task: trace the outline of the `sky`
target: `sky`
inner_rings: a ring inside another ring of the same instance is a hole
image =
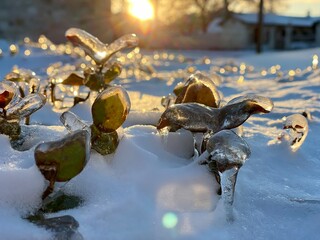
[[[320,0],[286,0],[286,3],[288,7],[283,12],[282,14],[285,15],[302,16],[306,16],[309,10],[311,16],[320,16]]]
[[[280,2],[284,2],[283,8],[282,6],[281,8],[281,12],[277,13],[281,15],[298,16],[307,16],[308,12],[312,16],[320,16],[320,0],[274,0],[275,2],[279,1]],[[143,3],[150,1],[151,0],[130,0],[130,2],[137,6],[142,12],[145,12],[145,9],[141,9],[141,5],[145,5]],[[117,1],[113,0],[112,9],[113,7],[113,12],[115,12],[119,11],[119,6]]]

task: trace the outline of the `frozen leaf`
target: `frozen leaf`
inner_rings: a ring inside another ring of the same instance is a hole
[[[6,110],[14,105],[18,102],[20,101],[18,87],[15,83],[8,81],[3,81],[1,82],[0,83],[0,108],[4,109]]]
[[[218,108],[220,100],[220,96],[215,84],[214,84],[213,80],[198,71],[194,74],[190,76],[188,80],[185,83],[183,87],[179,86],[179,91],[177,88],[175,92],[179,92],[175,103],[182,103],[195,102],[203,104],[211,107]]]
[[[118,135],[116,131],[106,133],[101,131],[93,124],[92,126],[91,124],[91,138],[92,148],[102,155],[106,155],[109,154],[114,153],[119,143],[119,140]]]
[[[69,132],[72,132],[78,130],[85,130],[89,132],[90,132],[89,126],[81,120],[78,116],[73,113],[69,111],[68,111],[61,114],[60,119],[60,120]]]
[[[127,34],[119,38],[107,46],[107,60],[116,53],[124,49],[138,46],[139,41],[138,37],[134,34]]]
[[[55,141],[42,143],[37,146],[35,150],[35,160],[37,165],[44,176],[48,180],[50,180],[50,174],[47,174],[50,172],[51,168],[55,168],[56,172],[55,181],[63,182],[71,179],[81,172],[90,158],[90,142],[89,135],[87,131],[79,130],[68,135],[62,139]]]
[[[55,141],[49,142],[45,142],[38,145],[35,149],[34,155],[36,164],[43,175],[50,183],[47,189],[43,194],[42,199],[46,198],[53,190],[55,181],[62,182],[70,180],[81,172],[90,158],[90,134],[86,131],[82,130],[78,130],[68,135],[62,139]]]
[[[264,97],[259,95],[247,94],[249,95],[240,96],[233,99],[226,104],[229,105],[246,101],[250,102],[251,107],[255,114],[256,113],[268,113],[271,111],[272,111],[274,105],[270,98]]]
[[[182,94],[182,92],[185,87],[185,83],[181,82],[179,82],[175,87],[173,91],[173,92],[177,97],[181,92]]]
[[[210,132],[215,133],[221,130],[235,128],[242,124],[253,114],[267,112],[272,109],[269,104],[267,110],[259,106],[259,103],[249,100],[244,100],[229,104],[228,104],[221,108],[213,108],[197,103],[191,103],[175,104],[167,108],[162,115],[159,121],[157,128],[158,130],[167,129],[170,131],[176,131],[181,128],[195,132]]]
[[[55,84],[62,84],[66,85],[79,86],[84,85],[84,77],[85,79],[83,72],[79,71],[78,71],[68,70],[70,71],[60,72],[56,74],[52,77],[51,82]]]
[[[206,132],[212,128],[216,129],[220,128],[220,124],[217,117],[220,112],[213,110],[213,108],[208,107],[202,104],[194,103],[186,103],[184,104],[175,104],[167,108],[162,115],[158,124],[157,129],[160,130],[166,128],[170,131],[176,131],[181,128],[189,130],[193,132]]]
[[[98,65],[102,64],[108,60],[109,56],[109,51],[111,50],[108,50],[106,45],[103,43],[97,38],[85,31],[81,29],[75,28],[71,28],[67,30],[65,34],[66,38],[70,41],[75,45],[81,47]]]
[[[296,151],[301,147],[307,136],[308,132],[308,122],[306,118],[303,115],[299,114],[294,114],[287,117],[284,123],[284,127],[282,127],[288,131],[281,136],[290,143],[290,147],[294,153]]]
[[[93,123],[100,131],[105,132],[112,132],[119,128],[126,119],[130,109],[130,100],[128,94],[122,87],[118,86],[114,86],[107,89],[100,93],[94,102],[91,109],[92,113]]]
[[[9,119],[21,119],[27,117],[44,106],[46,102],[46,99],[42,94],[38,93],[34,93],[36,94],[31,94],[24,98],[19,102],[15,105],[7,110],[7,114],[6,118]]]

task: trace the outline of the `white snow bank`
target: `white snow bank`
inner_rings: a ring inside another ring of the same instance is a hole
[[[129,82],[126,86],[131,92],[133,110],[121,130],[122,138],[116,152],[112,155],[102,156],[92,150],[90,161],[84,170],[67,184],[57,184],[57,190],[61,187],[66,192],[82,197],[85,203],[77,208],[47,215],[49,217],[70,214],[80,223],[79,232],[87,239],[195,239],[199,240],[224,239],[318,239],[318,224],[320,209],[319,147],[320,97],[320,75],[315,71],[312,75],[295,81],[277,82],[272,75],[263,76],[258,72],[245,75],[244,82],[240,83],[233,77],[225,77],[226,81],[219,87],[227,100],[243,94],[254,93],[269,97],[274,101],[274,109],[271,114],[251,116],[244,125],[244,137],[251,148],[252,155],[239,172],[234,205],[236,221],[231,224],[226,222],[222,202],[216,194],[217,185],[213,177],[204,166],[198,166],[192,162],[193,148],[192,136],[186,132],[171,133],[167,136],[159,136],[154,126],[161,111],[151,110],[160,105],[160,94],[171,91],[174,85],[166,85],[162,81]],[[12,149],[6,136],[0,136],[0,231],[2,239],[50,239],[50,233],[33,225],[22,218],[39,207],[41,195],[46,183],[34,164],[33,153],[34,147],[24,152],[19,152]],[[258,69],[280,64],[283,69],[303,68],[311,64],[312,54],[319,54],[319,49],[301,51],[274,53],[265,53],[260,56],[236,53],[237,61],[255,65]],[[312,118],[309,122],[309,133],[304,143],[297,152],[292,153],[287,143],[268,145],[269,141],[277,137],[282,127],[281,118],[294,113],[300,113],[306,110],[310,111]],[[67,133],[59,122],[59,113],[50,113],[47,107],[33,116],[33,121],[45,124],[55,122],[53,127],[39,126],[34,129],[27,145],[32,146],[42,141],[51,141],[63,136]],[[80,104],[71,110],[87,121],[91,122],[90,106]],[[224,53],[207,52],[187,53],[191,56],[220,56]],[[38,68],[44,67],[37,61],[28,61],[29,66],[33,64]],[[0,65],[1,70],[13,62],[13,58]],[[206,70],[204,65],[198,65],[199,70]],[[25,60],[21,60],[18,65],[23,64]],[[142,94],[137,93],[138,88]]]

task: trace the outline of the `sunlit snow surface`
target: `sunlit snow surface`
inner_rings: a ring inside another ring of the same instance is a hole
[[[320,133],[319,129],[320,115],[320,71],[316,70],[292,81],[277,81],[275,76],[267,69],[277,64],[281,65],[283,71],[298,68],[304,69],[310,65],[314,54],[320,55],[320,49],[276,53],[267,53],[257,56],[250,52],[223,53],[190,51],[171,53],[180,54],[190,58],[190,62],[181,63],[161,58],[154,63],[154,68],[165,76],[175,69],[195,65],[199,70],[208,72],[211,66],[232,60],[239,64],[243,62],[255,66],[255,71],[245,74],[241,82],[238,75],[223,75],[224,81],[218,88],[223,94],[227,102],[238,95],[257,94],[271,98],[275,106],[270,114],[251,116],[244,125],[244,138],[251,148],[252,155],[239,172],[234,203],[235,221],[231,224],[226,222],[222,201],[215,195],[217,187],[213,176],[202,166],[192,163],[193,147],[192,136],[186,132],[171,133],[167,136],[160,136],[151,124],[155,124],[161,115],[158,111],[150,111],[156,107],[163,111],[160,101],[162,96],[171,92],[178,80],[173,81],[169,78],[136,81],[132,78],[118,80],[129,92],[132,104],[132,110],[123,128],[118,130],[122,138],[115,154],[104,157],[94,152],[91,153],[91,158],[84,171],[63,187],[64,191],[83,197],[85,201],[81,207],[47,216],[72,215],[80,224],[79,231],[85,239],[228,239],[320,239],[318,234],[320,215],[320,157]],[[7,136],[0,136],[0,239],[50,239],[51,233],[22,219],[41,205],[41,194],[45,187],[45,180],[34,164],[34,147],[27,151],[21,152],[11,149]],[[313,117],[309,122],[309,133],[304,143],[296,152],[292,152],[288,143],[268,144],[268,142],[277,138],[283,127],[282,117],[308,110]],[[35,127],[34,134],[28,140],[34,144],[43,141],[53,141],[66,135],[67,131],[59,121],[60,113],[52,112],[50,106],[46,106],[33,115],[30,122],[54,125],[50,127],[42,126]],[[20,67],[29,68],[41,75],[48,64],[59,60],[65,62],[71,61],[68,57],[48,55],[36,51],[29,56],[3,57],[0,61],[0,76],[3,77],[15,63]],[[91,122],[90,109],[87,105],[79,105],[71,110],[87,122]],[[203,64],[201,60],[205,56],[211,60],[211,64]],[[266,75],[261,73],[264,69],[268,70]],[[142,53],[151,56],[151,52]]]

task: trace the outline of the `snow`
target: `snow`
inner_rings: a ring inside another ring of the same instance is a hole
[[[268,14],[264,14],[264,23],[268,25],[275,25],[286,26],[290,25],[292,26],[307,27],[311,27],[315,24],[316,24],[320,21],[320,17],[298,17],[286,16],[278,15],[270,13],[266,13]],[[246,23],[251,24],[257,24],[258,18],[257,14],[253,13],[248,13],[246,14],[235,14],[234,17]]]
[[[320,55],[320,49],[312,49],[287,52],[269,52],[258,56],[250,52],[239,52],[171,51],[174,55],[182,54],[192,62],[180,63],[176,61],[169,62],[163,59],[154,63],[155,70],[164,71],[173,71],[178,68],[184,69],[193,64],[201,71],[210,72],[211,65],[203,64],[202,58],[206,56],[214,65],[233,62],[254,65],[255,71],[244,75],[244,81],[240,82],[237,74],[222,74],[224,81],[218,88],[223,94],[227,102],[238,95],[257,94],[271,98],[275,106],[270,114],[251,116],[244,125],[244,137],[251,149],[251,157],[239,171],[234,204],[235,221],[231,223],[227,222],[224,208],[220,197],[216,195],[217,185],[213,177],[204,166],[200,166],[193,161],[193,139],[189,132],[181,131],[164,136],[158,134],[154,126],[163,110],[160,104],[161,96],[171,92],[177,81],[157,79],[135,81],[122,79],[118,80],[129,92],[132,104],[132,110],[123,126],[118,131],[122,137],[116,152],[110,155],[102,156],[92,150],[90,161],[82,172],[66,184],[57,184],[56,188],[83,198],[85,203],[75,209],[65,210],[48,216],[72,215],[79,223],[79,231],[85,239],[198,239],[202,240],[221,239],[318,239],[318,224],[320,217],[319,139],[320,103],[320,73],[316,70],[311,74],[289,81],[279,81],[269,72],[265,75],[260,74],[261,70],[280,64],[284,73],[297,67],[304,69],[310,65],[314,54]],[[32,116],[31,121],[44,126],[30,126],[32,135],[27,146],[32,149],[22,152],[12,149],[7,136],[0,136],[0,231],[2,239],[49,239],[53,234],[23,219],[35,211],[41,205],[41,195],[46,185],[45,180],[34,164],[34,149],[38,142],[55,140],[68,134],[59,121],[61,112],[51,111],[51,106],[47,105]],[[296,152],[292,152],[288,143],[267,144],[278,136],[282,130],[282,117],[309,110],[313,118],[309,122],[309,133],[304,143]],[[2,78],[15,63],[20,67],[30,68],[38,74],[44,73],[47,65],[51,62],[62,60],[65,62],[70,61],[69,57],[49,55],[36,51],[28,57],[19,55],[14,57],[6,56],[0,59],[0,73]],[[84,104],[80,104],[71,110],[85,121],[91,122],[90,106]],[[145,56],[153,55],[151,51],[144,51]]]

